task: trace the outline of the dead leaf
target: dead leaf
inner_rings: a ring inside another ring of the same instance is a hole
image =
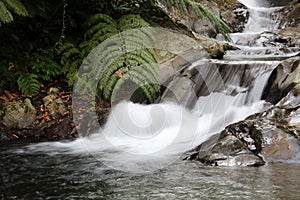
[[[119,70],[121,69],[118,70],[115,72],[118,77],[121,78],[123,77],[121,76],[123,76],[121,71]]]

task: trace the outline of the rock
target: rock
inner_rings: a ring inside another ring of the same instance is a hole
[[[212,142],[211,139],[205,142],[199,147],[198,160],[205,164],[217,166],[260,166],[264,164],[264,161],[259,157],[253,154],[242,141],[232,134],[226,130],[220,134],[215,142]],[[212,139],[214,140],[217,138],[215,137]]]
[[[210,38],[205,37],[197,33],[193,32],[192,32],[194,36],[202,47],[209,53],[212,58],[222,58],[226,51],[229,50],[236,50],[237,48],[225,42],[223,42]]]
[[[229,3],[230,6],[225,7],[221,7],[221,17],[231,28],[233,32],[243,32],[244,28],[245,30],[245,25],[248,21],[249,15],[249,13],[247,9],[244,5],[237,2],[233,5]]]
[[[272,72],[268,85],[265,89],[265,93],[268,100],[274,104],[267,110],[261,113],[255,114],[242,121],[229,125],[221,132],[215,135],[188,153],[185,159],[192,160],[197,160],[205,164],[221,166],[258,166],[262,165],[266,162],[300,162],[300,60],[298,56],[284,61]]]
[[[266,2],[268,2],[270,6],[274,7],[277,6],[283,6],[290,5],[288,4],[292,1],[290,0],[266,0]]]
[[[284,109],[293,109],[297,108],[300,104],[300,84],[298,83],[283,99],[279,102],[278,102],[277,106]]]
[[[244,29],[244,25],[247,21],[249,15],[244,6],[236,0],[215,0],[211,1],[205,0],[195,0],[198,2],[210,11],[215,15],[221,18],[232,28],[234,32],[241,31]],[[158,6],[175,22],[186,26],[188,30],[208,37],[215,37],[218,32],[212,22],[211,22],[205,18],[200,19],[192,9],[188,10],[190,14],[188,16],[184,15],[180,15],[178,10],[174,7],[171,12],[163,3],[158,2]]]
[[[296,27],[300,28],[300,2],[297,0],[293,0],[295,1],[291,1],[288,3],[283,3],[284,7],[272,14],[275,16],[272,18],[278,22],[276,23],[280,25],[278,26],[282,28],[289,27]]]
[[[287,110],[276,107],[274,107],[264,112],[251,116],[245,120],[229,125],[219,134],[217,134],[206,141],[190,152],[186,153],[189,155],[185,159],[193,160],[197,160],[205,164],[221,166],[260,166],[267,162],[300,162],[300,134],[299,117],[300,109]]]
[[[31,103],[31,101],[27,98],[22,102],[19,101],[15,102],[11,102],[7,103],[4,109],[5,109],[5,115],[3,118],[3,124],[8,128],[17,129],[15,128],[22,129],[28,127],[33,124],[36,118],[37,111],[36,110]]]
[[[294,86],[300,83],[300,57],[293,57],[286,60],[285,60],[275,68],[271,74],[263,93],[262,98],[263,99],[274,104],[278,103],[278,102],[288,94]]]
[[[291,48],[292,46],[296,46],[300,47],[300,27],[287,27],[283,29],[278,33],[289,40],[291,44],[290,43]]]
[[[54,94],[52,94],[43,98],[43,100],[44,104],[47,109],[49,113],[53,120],[54,119],[61,117],[59,116],[64,116],[67,111],[67,109],[63,102],[61,98]]]

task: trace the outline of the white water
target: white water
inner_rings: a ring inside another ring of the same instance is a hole
[[[276,30],[278,26],[277,26],[276,22],[272,19],[272,14],[274,11],[279,9],[281,7],[275,7],[271,8],[269,7],[265,7],[269,4],[265,1],[263,0],[257,1],[259,0],[238,0],[247,7],[249,11],[249,17],[248,22],[245,26],[244,34],[245,33],[252,33],[252,34],[256,33],[260,33],[266,31],[271,31]]]
[[[124,101],[114,107],[104,128],[96,133],[87,137],[83,137],[69,143],[53,142],[43,143],[32,145],[27,148],[26,152],[43,152],[52,155],[59,153],[84,154],[90,154],[111,168],[133,172],[148,172],[162,168],[176,160],[186,151],[191,149],[207,139],[214,134],[220,132],[225,126],[238,121],[254,113],[261,111],[264,106],[264,102],[259,101],[257,97],[252,105],[244,106],[247,94],[243,93],[236,96],[227,96],[221,93],[212,93],[208,97],[200,97],[194,109],[188,110],[178,104],[167,102],[151,105],[142,105]]]
[[[133,172],[145,172],[160,169],[177,159],[186,151],[191,149],[207,139],[211,136],[221,131],[229,124],[242,120],[248,116],[264,109],[264,102],[260,100],[263,89],[269,75],[269,72],[256,75],[258,76],[252,88],[247,92],[244,91],[235,96],[229,96],[222,93],[212,93],[208,96],[199,98],[195,106],[192,110],[188,110],[182,106],[171,102],[164,102],[159,104],[149,105],[142,105],[124,101],[115,106],[112,111],[105,126],[96,133],[86,137],[82,137],[72,142],[66,143],[57,142],[47,143],[43,143],[29,146],[27,150],[31,152],[46,152],[54,155],[58,153],[90,154],[108,166],[115,169]],[[266,11],[258,9],[257,1],[241,0],[241,2],[252,8],[256,11]],[[263,21],[256,22],[257,28],[253,29],[254,32],[261,31],[265,28],[270,28],[263,26]],[[247,26],[249,29],[254,23],[250,20]],[[256,17],[252,15],[252,20]]]

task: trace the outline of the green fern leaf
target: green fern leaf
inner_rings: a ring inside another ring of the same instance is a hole
[[[97,25],[99,23],[104,23],[108,24],[113,25],[115,24],[115,20],[109,16],[104,14],[97,14],[93,16],[87,21],[87,27],[91,27],[96,24]]]
[[[19,90],[24,94],[38,94],[39,90],[39,86],[38,77],[36,74],[21,74],[18,79],[17,81]]]
[[[7,8],[3,2],[1,0],[0,2],[0,21],[4,23],[9,23],[13,21],[13,17],[11,13]]]
[[[23,3],[19,0],[2,0],[7,6],[10,9],[14,11],[17,15],[24,16],[29,16],[28,12]]]

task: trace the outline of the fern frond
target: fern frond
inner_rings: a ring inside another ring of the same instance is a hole
[[[205,8],[199,3],[192,0],[186,0],[188,4],[192,6],[193,10],[195,11],[197,15],[206,17],[207,18],[213,23],[218,31],[224,36],[226,40],[232,42],[232,41],[229,35],[232,31],[231,29],[225,22]]]
[[[145,29],[136,29],[138,28],[147,27],[150,25],[138,15],[125,15],[120,18],[117,23],[112,21],[107,16],[97,15],[88,23],[90,25],[85,35],[87,41],[81,44],[80,48],[86,49],[101,42],[101,45],[96,47],[89,55],[88,57],[90,61],[85,62],[86,71],[94,75],[99,82],[97,83],[98,87],[98,96],[109,100],[114,92],[120,87],[120,84],[126,80],[130,80],[142,88],[147,97],[151,101],[156,98],[156,94],[160,89],[156,86],[152,86],[148,83],[157,83],[157,73],[155,67],[150,63],[156,63],[155,50],[146,48],[152,46],[153,42],[153,37],[151,32]],[[89,83],[93,81],[86,77],[85,78]],[[125,31],[129,29],[135,29],[137,30]],[[122,76],[116,74],[121,72]]]
[[[178,10],[181,15],[189,15],[188,8],[190,7],[195,13],[199,18],[206,18],[211,22],[213,23],[218,32],[219,32],[224,36],[226,40],[232,42],[232,41],[229,35],[232,31],[228,25],[221,19],[217,16],[216,16],[207,9],[200,3],[199,3],[194,0],[165,0],[165,4],[160,0],[158,0],[162,5],[166,5],[167,10],[175,12],[174,7]]]
[[[140,28],[144,27],[148,27],[149,25],[145,20],[138,15],[128,14],[130,15],[125,15],[120,18],[119,21],[119,27],[120,31],[125,31],[127,30]]]
[[[0,22],[7,23],[9,23],[13,21],[13,17],[11,13],[7,8],[3,2],[1,0],[0,2]]]
[[[98,13],[100,14],[97,14],[91,17],[87,22],[87,26],[90,27],[96,24],[96,25],[100,23],[104,23],[108,24],[113,25],[115,24],[115,20],[109,16],[104,14]]]
[[[19,90],[24,94],[38,94],[39,90],[39,86],[38,77],[36,74],[21,74],[18,79],[17,81]]]
[[[85,34],[85,38],[88,39],[92,37],[97,32],[101,31],[102,34],[113,32],[115,33],[119,32],[117,30],[117,25],[115,24],[99,23],[95,25],[88,29]]]
[[[60,45],[56,52],[57,52],[57,55],[61,55],[62,54],[68,50],[74,48],[74,45],[71,43],[63,43],[65,44]]]
[[[66,75],[69,85],[72,85],[74,82],[76,78],[75,76],[78,74],[78,70],[82,62],[83,55],[80,50],[70,43],[65,43],[60,46],[57,51],[57,55],[58,55],[61,57],[60,62],[63,67],[61,71],[62,73]]]
[[[17,15],[24,16],[29,16],[28,12],[23,3],[19,0],[2,0],[7,6],[10,9],[14,11]]]

